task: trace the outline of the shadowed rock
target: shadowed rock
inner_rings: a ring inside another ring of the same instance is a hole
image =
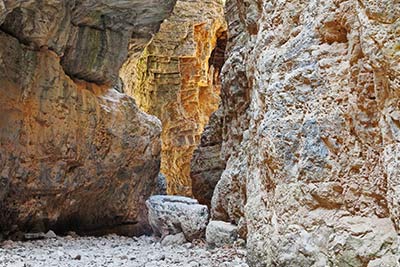
[[[144,202],[156,187],[160,161],[160,139],[161,125],[159,120],[140,111],[132,98],[119,92],[121,88],[117,82],[119,69],[127,55],[128,44],[136,45],[138,52],[143,50],[145,44],[157,30],[163,19],[169,15],[174,5],[175,0],[123,1],[89,1],[46,0],[42,1],[0,1],[0,223],[0,232],[11,234],[19,230],[44,232],[50,228],[58,232],[73,230],[78,232],[103,233],[107,231],[128,234],[138,234],[150,231]]]

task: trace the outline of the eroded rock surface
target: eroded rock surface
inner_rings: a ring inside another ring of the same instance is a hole
[[[206,204],[209,208],[211,205],[211,201],[214,190],[226,166],[226,162],[222,157],[221,153],[222,137],[222,113],[220,109],[213,113],[207,126],[206,126],[202,135],[199,147],[194,151],[191,163],[191,171],[190,173],[192,181],[192,188],[193,196],[202,204]]]
[[[178,196],[167,196],[158,195],[150,197],[146,202],[148,210],[149,222],[155,234],[163,238],[168,235],[174,235],[182,232],[188,241],[192,241],[194,239],[203,237],[205,232],[209,217],[208,208],[204,205],[200,205],[197,200],[186,197]]]
[[[127,93],[133,96],[143,110],[160,118],[163,124],[162,141],[162,156],[161,171],[166,176],[168,183],[168,193],[173,194],[191,196],[190,162],[194,150],[200,141],[200,135],[212,112],[217,109],[219,101],[220,84],[219,73],[223,62],[226,39],[226,26],[223,14],[223,6],[220,0],[178,0],[173,13],[170,18],[163,23],[161,28],[147,48],[139,62],[135,58],[130,57],[121,71],[121,75],[127,87]]]
[[[118,80],[118,71],[126,57],[129,42],[136,43],[141,50],[172,10],[175,0],[125,1],[90,1],[45,0],[41,1],[0,1],[0,184],[0,231],[11,234],[17,230],[44,231],[50,227],[61,232],[72,228],[79,231],[95,231],[108,228],[112,231],[116,226],[125,233],[136,234],[149,230],[145,208],[145,201],[154,189],[159,168],[161,147],[160,140],[161,125],[159,120],[140,111],[132,98],[119,92],[123,90]]]
[[[399,266],[399,177],[398,169],[399,127],[398,123],[400,78],[399,25],[400,3],[392,0],[334,1],[292,1],[232,0],[227,2],[226,10],[229,27],[228,55],[222,74],[222,133],[221,156],[228,162],[212,198],[212,219],[237,222],[240,234],[247,237],[249,265],[254,266]]]
[[[207,226],[206,231],[206,240],[209,245],[214,246],[223,247],[221,246],[232,244],[236,241],[237,237],[237,226],[234,225],[226,222],[221,221],[217,221],[211,220]]]

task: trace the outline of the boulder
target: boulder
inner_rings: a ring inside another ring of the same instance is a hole
[[[233,244],[233,243],[237,238],[237,226],[223,221],[210,221],[206,229],[206,240],[209,245],[216,246],[220,247],[221,246],[229,244]]]
[[[155,234],[164,237],[171,234],[177,234],[182,232],[187,240],[190,241],[203,236],[208,222],[208,210],[207,206],[199,204],[197,200],[186,197],[178,196],[167,196],[158,195],[150,197],[146,202],[148,210],[148,216],[149,222]]]
[[[185,244],[183,243],[187,242],[187,241],[184,234],[182,232],[174,235],[169,235],[165,236],[161,242],[162,247],[163,246],[180,245]]]
[[[25,233],[23,237],[25,238],[23,239],[27,241],[32,240],[37,240],[44,239],[46,238],[46,234],[42,232],[37,232],[39,233]]]
[[[55,231],[50,230],[45,234],[45,238],[48,239],[56,239],[57,237],[57,235],[53,232]]]
[[[33,233],[26,233],[23,235],[23,239],[26,240],[32,240],[49,239],[53,239],[57,238],[57,235],[53,232],[55,231],[50,230],[46,233],[41,232]]]

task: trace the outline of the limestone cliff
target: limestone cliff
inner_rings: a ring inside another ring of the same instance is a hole
[[[253,266],[399,266],[400,205],[399,144],[400,34],[400,4],[393,0],[264,1],[260,0],[228,0],[226,8],[229,31],[227,60],[222,72],[222,104],[220,109],[222,125],[221,157],[227,160],[227,165],[216,187],[212,200],[212,216],[216,219],[235,221],[240,226],[242,235],[247,237],[248,261]],[[207,151],[200,157],[207,159]]]
[[[0,232],[11,234],[18,231],[43,231],[50,228],[57,230],[96,231],[101,229],[118,227],[133,235],[148,230],[144,202],[154,189],[159,168],[161,143],[159,139],[161,128],[159,120],[140,111],[130,97],[124,94],[118,76],[118,71],[127,56],[128,43],[135,44],[138,51],[142,50],[163,21],[172,11],[175,0],[130,1],[92,0],[68,0],[18,1],[0,1],[0,205]]]
[[[160,29],[146,49],[139,62],[133,57],[128,60],[121,71],[121,75],[126,85],[127,93],[133,96],[139,105],[144,111],[157,116],[162,122],[162,154],[161,171],[167,178],[169,194],[191,195],[190,162],[194,150],[200,141],[200,136],[209,117],[218,107],[220,87],[219,73],[223,62],[226,38],[226,27],[223,12],[223,6],[220,0],[178,0],[171,17],[162,24]]]

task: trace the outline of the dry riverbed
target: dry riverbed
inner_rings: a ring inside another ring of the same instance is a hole
[[[133,267],[170,267],[174,266],[191,267],[247,267],[245,260],[246,253],[245,249],[236,245],[222,248],[211,248],[199,240],[192,243],[186,243],[182,245],[162,246],[156,238],[143,236],[138,238],[132,238],[113,235],[103,237],[73,237],[69,236],[56,238],[25,242],[20,242],[6,241],[1,244],[0,249],[0,267],[83,267],[95,267],[99,266],[110,267],[116,266]]]

